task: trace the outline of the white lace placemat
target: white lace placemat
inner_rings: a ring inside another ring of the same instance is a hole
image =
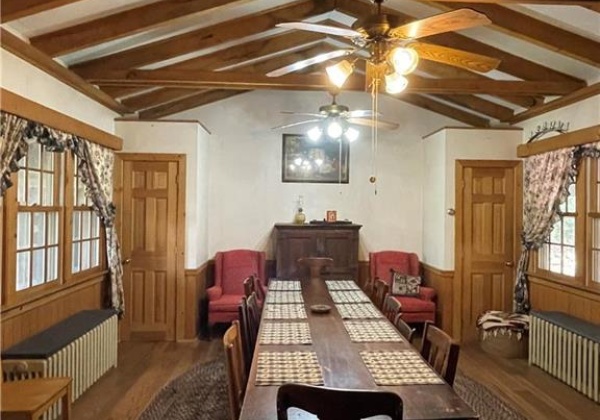
[[[395,327],[386,320],[349,320],[344,321],[344,325],[349,334],[352,341],[355,342],[402,342],[403,340]]]
[[[359,288],[357,284],[352,280],[326,280],[326,284],[327,286],[330,291],[351,290],[359,290]]]
[[[265,319],[272,320],[304,319],[308,318],[303,304],[274,304],[272,305],[266,305],[264,311],[264,315]]]
[[[383,314],[371,303],[350,303],[348,304],[337,304],[336,308],[340,315],[344,319],[373,319],[384,318]]]
[[[419,354],[412,350],[404,350],[400,351],[362,351],[359,353],[377,385],[410,385],[433,384],[443,384],[444,382],[432,368],[421,358]]]
[[[351,291],[331,291],[330,294],[332,298],[334,303],[360,303],[364,302],[365,303],[370,302],[369,297],[360,290],[353,290]]]
[[[301,291],[301,286],[300,281],[294,280],[271,280],[268,287],[269,291]]]
[[[271,345],[311,344],[312,341],[308,322],[265,322],[261,329],[260,344]]]
[[[318,361],[316,353],[312,351],[296,351],[292,352],[260,352],[257,361],[257,373],[255,383],[257,385],[278,385],[290,382],[318,385],[324,385],[322,371]]]
[[[266,304],[283,304],[304,303],[302,295],[300,291],[275,291],[273,292],[267,292]]]

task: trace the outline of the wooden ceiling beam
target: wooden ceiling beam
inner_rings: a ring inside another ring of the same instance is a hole
[[[0,22],[3,23],[46,11],[80,1],[82,0],[1,0],[0,5],[1,12],[0,15]]]
[[[316,90],[328,89],[330,85],[326,75],[306,75],[290,74],[279,77],[269,77],[265,75],[248,72],[218,72],[187,70],[160,70],[109,71],[104,76],[89,80],[92,84],[103,85],[142,86],[159,86],[185,88],[224,89],[259,89]],[[493,95],[504,94],[529,96],[538,94],[547,95],[565,95],[584,86],[579,83],[573,82],[569,83],[550,81],[517,81],[413,78],[409,78],[409,85],[406,91],[433,94],[486,94]],[[344,86],[344,90],[364,90],[364,84],[363,77],[351,76]]]
[[[134,8],[48,33],[31,38],[30,43],[53,57],[64,55],[68,53],[141,32],[150,29],[168,21],[184,16],[197,13],[222,9],[241,0],[189,0],[185,1],[162,1]]]
[[[104,106],[120,114],[124,114],[130,112],[126,108],[110,96],[93,86],[34,47],[20,39],[4,28],[0,28],[0,44],[2,48],[27,62],[74,89]]]
[[[580,6],[585,6],[595,4],[597,4],[598,0],[466,0],[436,0],[437,2],[444,3],[479,3],[509,4],[534,4],[557,5]],[[421,1],[429,3],[432,0],[421,0]]]
[[[515,76],[523,80],[570,81],[584,82],[582,80],[546,67],[467,37],[453,32],[449,32],[438,35],[427,37],[427,41],[436,44],[452,48],[460,49],[500,59],[501,61],[498,70]],[[359,17],[372,14],[373,10],[371,4],[358,0],[337,0],[336,10],[354,17]],[[413,21],[418,19],[389,8],[382,8],[383,12],[397,16],[408,21]]]
[[[156,119],[195,108],[248,92],[245,90],[209,90],[189,96],[179,101],[167,103],[141,112],[139,114],[139,119]]]
[[[491,4],[474,4],[467,2],[457,2],[440,5],[443,10],[453,10],[469,7],[486,15],[492,22],[491,26],[510,35],[538,45],[542,47],[565,55],[594,66],[600,66],[600,43],[577,34],[562,29],[558,27],[502,6]]]
[[[514,116],[514,112],[512,109],[478,97],[473,95],[437,95],[435,96],[446,101],[463,107],[475,112],[489,116],[501,121],[506,121],[510,119]]]
[[[98,70],[104,71],[120,69],[130,69],[162,61],[199,50],[213,47],[225,42],[260,33],[274,28],[275,24],[282,21],[299,20],[312,16],[322,14],[333,10],[335,0],[322,0],[315,2],[308,0],[303,0],[291,4],[271,9],[241,18],[217,24],[209,27],[187,32],[183,34],[147,44],[74,65],[70,68],[84,77],[91,72]]]

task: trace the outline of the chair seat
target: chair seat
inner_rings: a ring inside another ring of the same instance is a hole
[[[237,315],[238,310],[241,300],[244,295],[242,294],[238,295],[237,294],[233,295],[222,295],[219,299],[209,301],[209,312],[233,312]]]
[[[393,296],[401,305],[400,313],[425,312],[435,312],[436,306],[434,302],[432,301],[420,299],[419,297],[403,296]]]

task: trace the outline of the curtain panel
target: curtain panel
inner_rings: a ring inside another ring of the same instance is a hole
[[[114,152],[90,141],[16,116],[2,111],[1,116],[1,137],[2,143],[0,147],[0,194],[3,195],[5,190],[12,185],[10,178],[10,174],[19,170],[18,162],[27,152],[27,141],[36,141],[43,145],[46,150],[53,152],[62,152],[68,149],[79,158],[79,168],[82,181],[86,188],[86,194],[92,202],[92,208],[102,221],[106,234],[107,258],[111,284],[111,306],[121,314],[124,310],[123,273],[120,245],[114,223],[115,221],[116,209],[112,201],[113,183]]]
[[[528,267],[531,251],[539,249],[550,234],[559,217],[558,213],[561,204],[565,202],[568,196],[568,185],[576,179],[580,163],[584,157],[600,157],[600,143],[591,143],[585,145],[561,149],[528,157],[524,160],[524,170],[523,231],[521,235],[522,252],[518,263],[514,294],[514,311],[520,313],[528,313],[530,309],[529,286],[526,272]]]

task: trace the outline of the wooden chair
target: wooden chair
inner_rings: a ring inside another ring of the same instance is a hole
[[[317,416],[321,420],[356,420],[379,415],[387,415],[393,420],[402,420],[403,403],[401,398],[396,393],[385,391],[339,389],[308,385],[288,383],[279,387],[277,395],[277,420],[288,420],[288,408],[295,407],[307,411]]]
[[[320,278],[321,272],[323,268],[332,266],[334,262],[333,258],[323,257],[305,257],[297,259],[297,263],[299,267],[308,267],[310,274],[310,279]]]
[[[400,312],[401,308],[401,304],[388,293],[384,298],[383,309],[382,307],[382,312],[390,322],[394,323],[396,317]]]
[[[230,406],[230,414],[232,420],[237,420],[239,417],[243,401],[247,378],[245,374],[242,350],[242,346],[239,323],[237,320],[232,322],[231,326],[225,333],[223,337],[223,342],[226,355],[226,360],[228,379],[228,390]]]
[[[405,337],[408,342],[412,344],[413,337],[415,332],[415,328],[410,327],[402,318],[402,314],[398,313],[394,319],[393,324],[403,337]]]
[[[257,337],[260,324],[261,314],[261,309],[258,302],[258,298],[256,292],[253,292],[246,300],[247,305],[249,322],[252,348],[254,348],[256,343],[256,337]]]
[[[389,291],[389,285],[381,279],[377,279],[374,283],[374,288],[375,292],[374,293],[375,297],[374,302],[378,309],[383,310],[383,306],[385,298]]]
[[[248,311],[247,298],[243,297],[238,309],[240,332],[242,340],[242,347],[244,359],[245,372],[247,376],[249,375],[254,351],[255,337],[252,338],[250,321]]]
[[[254,276],[250,276],[243,280],[244,291],[245,297],[248,298],[252,293],[256,291],[255,283],[255,279]]]
[[[449,335],[439,328],[435,326],[430,322],[426,322],[424,327],[421,351],[422,357],[433,367],[435,371],[439,373],[448,384],[453,385],[457,367],[460,347]]]

